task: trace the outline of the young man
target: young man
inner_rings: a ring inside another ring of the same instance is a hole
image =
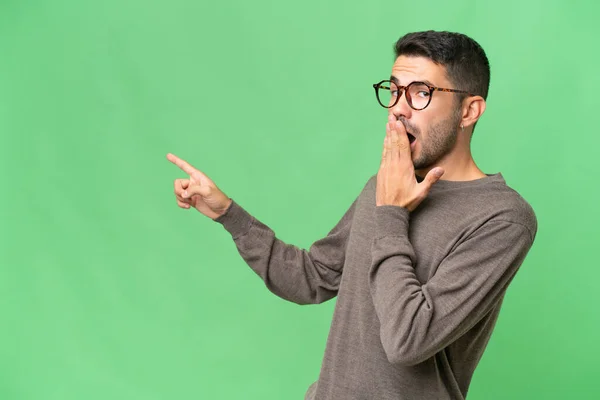
[[[374,85],[378,103],[388,109],[389,117],[379,173],[372,176],[341,219],[324,239],[316,240],[307,251],[278,240],[273,231],[224,194],[207,176],[172,154],[167,157],[191,177],[175,180],[175,192],[180,208],[193,207],[222,225],[230,232],[240,254],[275,295],[299,304],[319,303],[338,296],[319,379],[309,387],[305,399],[332,400],[465,399],[473,373],[491,335],[506,290],[533,243],[537,229],[536,217],[530,205],[506,184],[500,173],[487,175],[478,168],[471,155],[470,142],[475,124],[485,110],[490,75],[487,57],[481,47],[469,37],[456,33],[428,31],[408,34],[398,40],[390,79]]]

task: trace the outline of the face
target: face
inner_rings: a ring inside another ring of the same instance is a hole
[[[412,158],[415,170],[425,169],[431,167],[452,151],[456,143],[461,117],[461,111],[460,106],[452,93],[434,91],[431,96],[431,100],[428,106],[422,110],[414,110],[408,104],[404,92],[394,107],[388,109],[389,114],[403,123],[411,141]],[[444,67],[436,64],[424,57],[415,57],[399,56],[392,67],[391,79],[404,86],[414,81],[421,81],[437,87],[450,88],[454,87],[446,77]]]

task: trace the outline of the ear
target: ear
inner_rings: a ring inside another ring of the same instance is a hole
[[[460,122],[465,128],[473,126],[481,116],[484,112],[486,108],[486,101],[480,96],[470,96],[463,100],[462,109],[462,117]]]

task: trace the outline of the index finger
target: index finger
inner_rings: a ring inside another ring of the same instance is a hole
[[[404,124],[400,121],[396,121],[396,122],[391,128],[392,134],[392,138],[397,142],[398,152],[401,158],[407,160],[411,160],[410,144]]]
[[[167,159],[177,166],[186,173],[191,176],[200,174],[198,173],[200,172],[191,165],[182,159],[178,157],[171,153],[167,153]]]

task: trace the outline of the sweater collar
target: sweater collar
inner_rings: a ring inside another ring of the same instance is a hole
[[[486,174],[486,177],[484,177],[472,180],[462,181],[456,181],[444,180],[443,177],[434,184],[433,185],[431,190],[439,190],[461,188],[476,186],[484,184],[495,183],[500,183],[504,184],[506,183],[502,174],[499,172],[494,174]],[[418,182],[422,182],[424,180],[417,175],[415,175]]]

